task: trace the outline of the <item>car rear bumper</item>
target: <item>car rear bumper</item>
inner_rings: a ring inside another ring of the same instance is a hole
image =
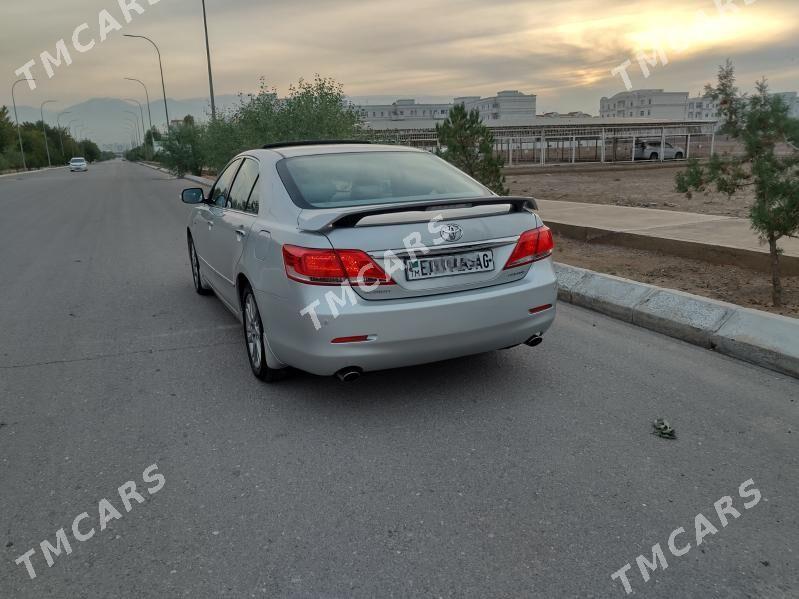
[[[365,371],[378,370],[431,362],[480,353],[520,344],[536,334],[544,334],[555,318],[557,287],[551,258],[535,263],[523,280],[471,291],[401,300],[362,300],[340,288],[305,285],[292,286],[298,295],[291,298],[278,298],[256,290],[256,295],[263,312],[269,345],[273,353],[282,363],[319,375],[331,375],[346,367],[357,367]],[[369,334],[370,341],[351,343],[331,343],[332,339]],[[319,329],[309,314],[301,315],[299,311],[312,304],[317,318]],[[548,305],[553,306],[535,314],[530,313],[531,309]]]

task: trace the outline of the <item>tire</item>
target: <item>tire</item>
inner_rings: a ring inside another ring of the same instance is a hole
[[[188,249],[193,281],[195,290],[199,295],[211,295],[211,289],[206,286],[203,282],[200,270],[200,265],[199,258],[196,252],[191,235],[188,238]]]
[[[649,157],[650,160],[658,160],[659,156],[658,153],[651,153]]]
[[[262,322],[254,293],[249,285],[245,285],[242,290],[241,295],[242,316],[245,347],[252,372],[260,380],[269,383],[284,379],[287,369],[273,369],[268,366],[266,360],[266,350],[264,342],[264,331]]]
[[[679,152],[677,152],[674,157],[674,159],[678,160],[683,159],[683,153]]]

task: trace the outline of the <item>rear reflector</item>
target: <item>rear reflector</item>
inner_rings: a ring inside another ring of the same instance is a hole
[[[530,309],[529,312],[530,314],[534,314],[542,312],[551,308],[552,308],[552,304],[544,304],[546,305],[539,306],[535,308]]]
[[[535,229],[524,232],[520,237],[515,247],[504,268],[505,269],[515,268],[521,266],[549,257],[554,249],[554,243],[551,231],[547,226],[542,226]]]
[[[357,336],[341,337],[333,339],[330,343],[336,344],[351,343],[360,342],[364,342],[369,340],[369,335],[359,335]]]
[[[283,249],[284,262],[287,275],[290,279],[308,284],[325,285],[340,285],[348,282],[353,285],[391,285],[395,283],[371,257],[361,250],[341,250],[306,248],[284,244]]]

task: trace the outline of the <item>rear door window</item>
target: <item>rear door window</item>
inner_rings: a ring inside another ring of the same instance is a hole
[[[255,214],[259,214],[260,197],[258,181],[259,181],[259,177],[257,177],[253,185],[249,199],[247,204],[245,207],[245,211]]]
[[[256,160],[249,158],[245,158],[231,187],[227,207],[239,211],[244,211],[254,183],[258,176],[259,170],[259,164]]]
[[[211,192],[210,199],[210,204],[220,207],[226,207],[228,203],[230,194],[230,187],[234,177],[241,163],[242,159],[238,158],[229,164],[218,178]]]

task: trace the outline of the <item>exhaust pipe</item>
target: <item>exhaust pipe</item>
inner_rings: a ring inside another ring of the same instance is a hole
[[[346,367],[338,371],[336,375],[340,381],[349,383],[355,381],[361,377],[362,371],[359,367],[352,366],[350,367]]]
[[[540,335],[536,334],[532,336],[526,341],[525,340],[525,344],[531,347],[534,347],[541,344],[543,342],[543,338]]]

